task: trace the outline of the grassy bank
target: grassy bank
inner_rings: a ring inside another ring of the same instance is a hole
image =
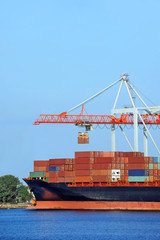
[[[0,203],[0,209],[13,209],[22,208],[26,208],[26,207],[31,205],[27,203],[16,203],[18,204],[7,203],[3,204],[5,203]]]

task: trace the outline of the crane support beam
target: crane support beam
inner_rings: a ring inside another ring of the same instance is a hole
[[[64,123],[69,124],[78,124],[82,125],[91,124],[134,124],[134,115],[132,114],[121,114],[120,118],[118,118],[113,115],[63,115],[65,116],[60,115],[42,114],[41,114],[38,119],[34,122],[34,125],[38,125],[43,123],[64,124]],[[140,114],[141,118],[138,119],[138,124],[143,124],[143,122],[147,125],[149,124],[154,125],[159,125],[160,123],[160,114],[152,115],[154,114]]]

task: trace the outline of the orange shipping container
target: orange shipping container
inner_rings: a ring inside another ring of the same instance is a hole
[[[148,157],[149,159],[149,163],[153,163],[153,157]]]
[[[90,176],[90,170],[76,170],[75,172],[75,176]]]
[[[107,177],[105,176],[100,176],[96,175],[98,176],[93,176],[93,182],[107,182]]]
[[[128,157],[124,157],[124,163],[127,164],[128,162]]]
[[[115,169],[116,168],[116,164],[112,164],[112,169]]]
[[[149,176],[149,182],[153,182],[154,178],[153,180],[153,176]]]
[[[94,175],[107,175],[108,174],[108,170],[93,170],[92,173]]]
[[[73,159],[65,159],[65,164],[70,164],[68,165],[73,164]]]
[[[128,182],[128,176],[124,176],[124,181],[127,182]]]
[[[153,163],[153,168],[154,170],[158,169],[158,164],[157,163]]]
[[[94,152],[94,156],[95,158],[99,157],[103,157],[103,152],[101,151],[96,151],[98,152]]]
[[[148,157],[144,157],[144,161],[147,165],[149,162],[149,158]]]
[[[77,177],[76,175],[75,180],[75,182],[90,182],[91,181],[91,177],[89,176],[81,176]]]

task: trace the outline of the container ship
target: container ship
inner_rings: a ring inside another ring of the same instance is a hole
[[[91,209],[95,210],[104,209],[109,210],[113,209],[130,210],[160,210],[160,157],[144,157],[144,153],[140,152],[112,152],[90,151],[88,152],[75,152],[75,158],[57,159],[50,159],[47,161],[34,161],[34,171],[29,173],[29,177],[24,179],[35,196],[35,200],[33,200],[33,205],[28,208],[35,209]]]
[[[113,209],[130,210],[160,210],[160,157],[148,157],[148,135],[160,156],[160,152],[149,130],[154,125],[160,125],[160,106],[155,106],[149,107],[140,96],[130,82],[127,74],[123,74],[118,80],[91,97],[67,111],[60,114],[41,114],[34,124],[37,125],[46,123],[55,124],[73,124],[79,127],[84,127],[86,131],[78,134],[78,144],[89,144],[89,140],[88,131],[93,130],[93,124],[99,125],[101,124],[111,126],[111,134],[112,152],[95,151],[81,152],[75,152],[74,158],[68,159],[50,159],[47,161],[34,161],[34,172],[30,172],[29,177],[24,179],[35,196],[34,205],[29,208],[36,209],[102,209],[109,210]],[[84,108],[84,105],[118,83],[120,84],[113,108],[110,115],[89,115]],[[116,152],[115,135],[116,126],[120,128],[132,152]],[[122,84],[126,86],[132,105],[132,107],[125,107],[120,109],[116,109],[117,102],[122,88]],[[134,129],[134,148],[127,137],[122,126],[131,125]],[[138,127],[142,125],[144,144],[144,153],[138,151]],[[82,109],[79,115],[69,115],[68,113],[76,109],[82,105]],[[135,101],[136,96],[143,105],[136,108]],[[150,128],[146,127],[150,124]]]

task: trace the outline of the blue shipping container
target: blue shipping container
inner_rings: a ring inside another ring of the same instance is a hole
[[[153,157],[153,163],[158,163],[158,157]]]
[[[142,169],[138,170],[128,170],[128,176],[145,176],[145,170],[140,170]]]
[[[60,171],[60,167],[56,166],[50,166],[49,169],[49,171],[56,172]]]

